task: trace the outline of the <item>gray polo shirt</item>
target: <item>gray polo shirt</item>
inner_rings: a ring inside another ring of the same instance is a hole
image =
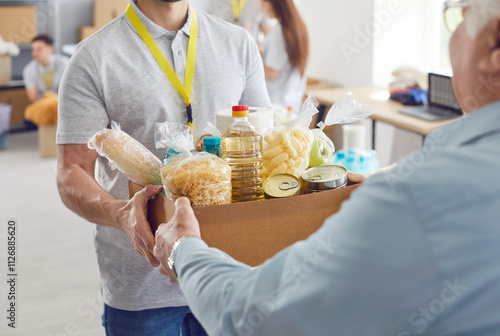
[[[273,25],[273,20],[271,19],[261,11],[261,7],[260,0],[247,0],[240,14],[240,26],[244,27],[248,30],[255,41],[257,41],[258,33],[261,27]],[[228,22],[233,23],[234,21],[234,14],[232,6],[232,0],[210,0],[207,9],[207,13],[214,15]]]
[[[81,43],[69,64],[61,85],[57,144],[85,144],[94,133],[109,126],[112,119],[120,124],[122,129],[143,144],[160,158],[166,154],[164,149],[156,150],[154,143],[154,123],[168,121],[186,124],[187,119],[185,102],[169,81],[124,13],[98,32]],[[196,65],[191,98],[195,128],[203,128],[208,121],[215,124],[217,111],[239,104],[266,107],[271,105],[266,90],[262,62],[256,46],[246,30],[196,10],[199,34]],[[134,250],[133,246],[126,234],[120,230],[107,226],[95,225],[95,243],[101,277],[101,285],[104,301],[112,307],[127,310],[136,310],[187,305],[178,285],[173,285]],[[192,13],[190,9],[186,25],[177,33],[164,30],[142,14],[135,4],[131,2],[134,9],[179,77],[180,81],[184,82],[187,46],[190,32]],[[106,159],[99,157],[96,178],[105,190],[122,199],[128,199],[127,177],[109,166]]]
[[[34,60],[27,64],[23,71],[23,78],[25,87],[28,88],[36,87],[38,91],[38,99],[46,92],[49,91],[58,92],[63,73],[67,65],[69,60],[67,57],[60,55],[52,55],[48,66],[46,67]],[[43,73],[48,75],[51,70],[53,72],[52,86],[46,88],[46,84],[42,78],[41,74]]]

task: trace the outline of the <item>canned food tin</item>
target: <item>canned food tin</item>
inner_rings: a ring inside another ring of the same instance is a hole
[[[266,198],[281,198],[293,196],[298,195],[300,191],[300,181],[296,176],[289,174],[281,173],[283,174],[279,174],[273,175],[266,179],[263,184],[263,189],[265,193]]]
[[[335,165],[324,165],[311,168],[303,172],[301,176],[302,177],[304,190],[307,193],[315,192],[334,189],[341,188],[346,186],[348,181],[347,178],[347,171],[344,167]]]

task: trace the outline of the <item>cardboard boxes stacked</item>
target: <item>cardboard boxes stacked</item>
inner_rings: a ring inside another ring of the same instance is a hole
[[[4,41],[18,43],[30,43],[33,38],[37,35],[37,28],[36,7],[32,6],[2,6],[0,12],[0,35]],[[0,55],[0,84],[5,84],[11,81],[11,57],[8,55]]]
[[[80,27],[80,41],[90,36],[95,33],[111,21],[120,15],[124,12],[128,4],[128,0],[94,0],[94,26]]]

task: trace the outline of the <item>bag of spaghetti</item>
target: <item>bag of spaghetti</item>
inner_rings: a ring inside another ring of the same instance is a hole
[[[193,152],[194,148],[193,138],[190,127],[182,124],[165,122],[167,123],[157,123],[155,129],[155,142],[157,148],[163,148],[171,154],[163,160],[163,165],[160,169],[160,173],[167,197],[173,201],[180,197],[187,197],[194,206],[202,206],[231,203],[231,169],[225,161],[215,155],[205,152]]]
[[[317,100],[310,94],[303,104],[301,110],[296,119],[289,121],[286,125],[270,129],[266,133],[264,137],[263,160],[263,175],[264,179],[275,174],[288,173],[298,177],[309,166],[309,155],[314,137],[309,127],[312,121],[314,115],[318,112],[317,108],[318,104]]]

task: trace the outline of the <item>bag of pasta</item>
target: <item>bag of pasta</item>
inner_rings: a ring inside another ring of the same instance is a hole
[[[297,118],[288,122],[286,125],[271,129],[267,131],[264,137],[263,162],[263,178],[265,179],[273,175],[281,173],[288,173],[298,177],[309,166],[309,154],[314,137],[309,127],[312,121],[313,116],[318,112],[317,108],[318,104],[317,100],[310,94],[303,104],[300,112]]]
[[[215,155],[205,152],[199,152],[193,153],[194,147],[193,138],[189,126],[173,123],[165,122],[167,123],[157,123],[155,130],[155,140],[157,148],[164,148],[169,149],[179,154],[167,157],[164,161],[163,165],[160,169],[161,178],[168,198],[173,201],[180,197],[187,197],[194,206],[202,206],[231,203],[232,190],[231,181],[231,169],[225,161]]]

